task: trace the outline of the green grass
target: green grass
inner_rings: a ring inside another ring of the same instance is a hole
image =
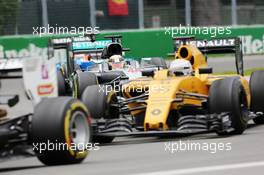
[[[251,75],[252,72],[259,70],[264,70],[264,68],[254,68],[250,69],[244,70],[244,75],[247,76]],[[236,74],[236,72],[234,71],[226,71],[228,72],[216,73],[214,74],[222,74],[226,75],[231,74]]]

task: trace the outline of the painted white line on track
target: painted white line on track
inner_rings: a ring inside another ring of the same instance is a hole
[[[191,174],[208,172],[219,171],[234,169],[248,168],[252,167],[256,167],[263,166],[264,169],[264,161],[260,161],[258,162],[251,162],[234,164],[220,165],[213,166],[209,166],[194,168],[190,168],[174,170],[162,171],[155,172],[151,172],[135,174],[133,175],[178,175]]]

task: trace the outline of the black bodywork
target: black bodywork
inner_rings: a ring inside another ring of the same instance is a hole
[[[29,113],[24,115],[18,116],[14,116],[6,118],[7,117],[0,118],[0,156],[3,158],[9,158],[9,157],[17,154],[21,155],[21,154],[29,156],[29,155],[33,155],[33,152],[28,151],[30,136],[30,129],[32,113]],[[19,101],[19,96],[17,95],[4,95],[0,94],[0,105],[6,105],[10,107],[12,107],[16,105]],[[22,71],[17,69],[13,70],[7,69],[9,70],[0,70],[0,81],[1,83],[1,79],[13,79],[22,78],[22,76],[20,75],[9,75],[10,73]]]

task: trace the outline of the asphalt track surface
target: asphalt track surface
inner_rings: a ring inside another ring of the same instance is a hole
[[[251,123],[243,135],[232,136],[228,137],[219,137],[215,134],[205,134],[188,137],[169,138],[163,139],[153,137],[149,138],[118,138],[114,140],[114,143],[106,145],[101,145],[99,150],[90,152],[89,156],[82,164],[65,166],[47,167],[42,165],[35,157],[25,158],[14,158],[4,162],[0,162],[0,174],[16,175],[47,175],[45,174],[78,175],[108,174],[119,175],[129,174],[138,175],[150,175],[148,174],[159,175],[187,174],[196,175],[220,175],[224,174],[241,175],[259,175],[264,173],[264,126],[257,126]],[[8,94],[17,93],[21,95],[21,103],[9,111],[10,115],[23,114],[32,111],[31,103],[25,99],[25,96],[22,90],[22,81],[8,80],[3,82],[1,92]],[[189,144],[193,143],[201,145],[211,145],[213,149],[193,150],[176,150],[172,151],[172,143],[175,149],[181,144]],[[249,68],[260,67],[264,67],[264,62],[258,57],[246,57],[246,60],[251,59],[258,62],[248,64]],[[228,61],[222,61],[227,58],[221,59],[217,58],[213,64],[218,65],[217,68],[221,68],[230,66]],[[215,154],[214,144],[225,145],[223,150],[216,150]],[[232,150],[227,149],[228,144]],[[170,149],[167,148],[170,143]]]
[[[212,67],[214,72],[221,72],[236,71],[235,62],[235,57],[230,55],[231,56],[229,56],[222,58],[210,58],[210,56],[209,55],[208,62],[209,66]],[[244,56],[244,70],[255,68],[264,68],[264,55],[257,55],[253,56]]]

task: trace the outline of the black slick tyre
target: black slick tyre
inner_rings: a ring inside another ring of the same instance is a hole
[[[78,147],[84,145],[91,144],[91,128],[89,116],[89,113],[85,105],[78,100],[70,97],[61,97],[57,98],[50,98],[44,99],[36,106],[34,110],[34,114],[32,118],[31,137],[31,141],[33,146],[33,150],[35,151],[38,158],[43,164],[48,165],[55,165],[72,164],[79,163],[83,161],[87,155],[89,150],[86,149],[86,147]]]
[[[247,121],[249,112],[248,109],[248,104],[246,94],[239,77],[229,77],[223,79],[214,81],[210,88],[209,93],[209,110],[211,114],[214,113],[219,114],[223,112],[228,112],[230,117],[231,122],[231,126],[234,130],[233,132],[229,133],[222,132],[218,132],[218,134],[222,135],[231,134],[242,134],[247,127]]]

